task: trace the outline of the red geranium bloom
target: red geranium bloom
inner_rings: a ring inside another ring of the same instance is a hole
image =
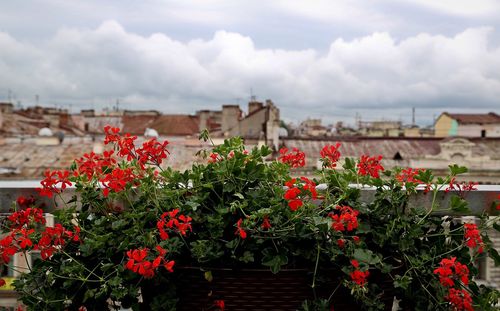
[[[378,156],[370,157],[366,155],[362,155],[358,164],[357,163],[358,170],[358,174],[364,176],[369,175],[375,178],[379,178],[380,177],[379,173],[380,171],[384,171],[384,167],[380,164],[381,159],[382,161],[382,156]]]
[[[395,177],[401,184],[410,183],[417,183],[421,182],[415,177],[421,172],[426,170],[422,169],[419,169],[408,168],[401,170]]]
[[[464,289],[460,289],[450,288],[449,293],[444,299],[448,300],[453,307],[454,310],[459,311],[473,311],[474,309],[472,306],[472,299],[469,293]]]
[[[474,248],[479,247],[478,249],[478,253],[482,253],[483,251],[483,243],[482,239],[480,235],[480,231],[478,230],[477,225],[473,224],[466,223],[465,225],[464,223],[464,238],[466,246],[470,248]]]
[[[235,234],[239,235],[242,239],[246,239],[247,235],[247,234],[243,228],[241,227],[243,219],[242,221],[241,217],[237,222],[236,226],[237,228]]]
[[[443,286],[448,287],[453,287],[455,284],[453,279],[458,278],[464,285],[468,285],[469,281],[469,276],[468,278],[469,271],[468,267],[460,262],[456,261],[456,257],[451,257],[450,259],[444,258],[440,261],[440,266],[434,270],[434,274],[436,274],[439,276],[440,282]]]
[[[214,306],[216,306],[220,311],[224,311],[225,307],[225,303],[224,300],[215,300],[214,302]]]
[[[361,286],[363,286],[365,285],[367,281],[367,277],[369,276],[369,271],[364,271],[356,270],[352,272],[351,271],[350,276],[352,281]]]
[[[332,228],[337,231],[352,231],[358,227],[358,222],[357,217],[359,213],[357,210],[355,210],[348,206],[337,206],[336,209],[341,213],[333,213],[333,212],[328,215],[333,219]]]
[[[266,216],[265,215],[263,219],[262,226],[261,224],[262,229],[267,230],[271,228],[271,224],[267,215]]]
[[[323,160],[324,166],[331,168],[335,168],[339,160],[341,155],[338,149],[339,149],[341,145],[340,143],[336,143],[335,145],[329,145],[324,146],[320,152],[320,155]]]
[[[284,147],[279,150],[280,156],[278,159],[279,161],[288,165],[293,168],[301,167],[305,166],[305,153],[301,151],[297,148],[293,148],[289,153],[289,149],[285,147]]]

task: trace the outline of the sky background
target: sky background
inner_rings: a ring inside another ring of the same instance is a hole
[[[25,106],[36,104],[36,94],[41,105],[69,108],[75,112],[80,109],[112,107],[118,98],[122,109],[156,109],[166,113],[192,113],[201,109],[219,109],[222,104],[240,104],[246,111],[246,104],[252,93],[260,100],[272,99],[280,109],[283,120],[297,122],[308,117],[321,118],[326,123],[340,121],[353,124],[357,112],[364,121],[383,120],[401,120],[406,123],[411,122],[411,109],[415,106],[417,123],[428,124],[443,111],[454,112],[500,112],[500,0],[323,0],[297,1],[293,0],[247,1],[188,0],[176,1],[146,0],[91,0],[83,1],[51,0],[0,1],[0,101],[12,98]]]

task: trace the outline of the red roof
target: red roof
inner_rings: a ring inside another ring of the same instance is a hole
[[[187,115],[161,115],[156,118],[154,122],[150,126],[150,128],[155,129],[160,135],[169,136],[180,136],[195,135],[199,133],[199,119],[197,116]]]
[[[489,112],[491,113],[483,114],[458,114],[444,113],[453,119],[455,119],[458,123],[467,124],[500,124],[500,116],[493,112]]]
[[[133,135],[144,135],[146,128],[152,128],[151,124],[152,124],[158,116],[144,115],[125,115],[122,117],[123,127],[123,133],[129,133]]]
[[[142,115],[132,115],[128,116],[123,116],[122,120],[123,122],[123,132],[135,135],[143,135],[147,127],[155,130],[162,136],[183,136],[194,135],[199,132],[199,120],[197,116],[187,115],[162,115],[158,116]]]

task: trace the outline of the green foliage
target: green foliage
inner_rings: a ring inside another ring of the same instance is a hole
[[[36,260],[29,274],[25,274],[14,283],[21,299],[28,307],[43,310],[74,310],[83,305],[89,310],[118,309],[118,305],[135,310],[174,310],[179,298],[177,294],[178,272],[187,267],[200,267],[208,283],[215,280],[211,270],[223,268],[268,268],[273,274],[285,269],[307,269],[311,275],[311,284],[321,283],[322,271],[334,271],[341,277],[336,286],[346,289],[364,310],[383,309],[384,283],[404,307],[420,310],[441,310],[445,304],[445,292],[434,272],[441,259],[453,257],[469,266],[472,274],[477,272],[473,265],[479,255],[464,245],[464,228],[457,219],[431,214],[436,209],[462,212],[467,210],[467,201],[453,194],[447,206],[439,206],[437,194],[442,184],[449,183],[452,177],[468,170],[456,165],[450,166],[450,175],[433,184],[435,178],[429,170],[421,170],[414,176],[419,182],[399,180],[402,169],[387,170],[378,178],[357,173],[358,160],[346,158],[342,169],[323,169],[315,183],[326,183],[326,189],[319,194],[320,200],[307,191],[299,195],[303,205],[293,211],[285,198],[285,183],[293,178],[287,164],[268,160],[272,152],[267,146],[257,147],[247,152],[241,138],[232,138],[210,151],[200,152],[208,161],[181,172],[168,168],[141,167],[135,159],[121,162],[121,168],[131,167],[137,173],[136,178],[122,191],[104,196],[96,181],[83,176],[73,177],[78,195],[68,202],[68,206],[57,211],[56,218],[66,229],[78,224],[81,229],[81,242],[68,244],[48,260]],[[128,250],[148,248],[152,253],[158,245],[167,250],[166,259],[175,260],[174,273],[159,267],[151,280],[126,268]],[[192,218],[192,229],[183,234],[171,228],[168,232],[169,238],[164,240],[159,237],[158,222],[164,213],[174,211]],[[487,311],[498,297],[499,292],[470,282],[475,305]],[[341,217],[341,206],[348,206],[359,213],[356,227],[349,229],[336,229],[335,217]],[[418,183],[427,184],[433,201],[427,206],[409,206],[410,200],[419,194]],[[331,297],[329,293],[317,299],[305,301],[301,310],[330,310]],[[369,274],[367,284],[355,283],[350,273],[358,269]],[[499,264],[500,257],[484,235],[484,250]],[[363,197],[359,188],[351,185],[361,183],[376,189],[370,198]],[[481,227],[494,226],[498,230],[499,224],[485,217]],[[207,131],[203,131],[199,139],[211,141]],[[77,170],[76,162],[71,169]],[[303,186],[304,180],[296,181]]]

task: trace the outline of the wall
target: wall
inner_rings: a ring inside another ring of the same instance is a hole
[[[435,136],[438,137],[443,137],[456,136],[458,127],[458,123],[453,119],[452,118],[445,114],[441,114],[436,121],[435,126]]]

